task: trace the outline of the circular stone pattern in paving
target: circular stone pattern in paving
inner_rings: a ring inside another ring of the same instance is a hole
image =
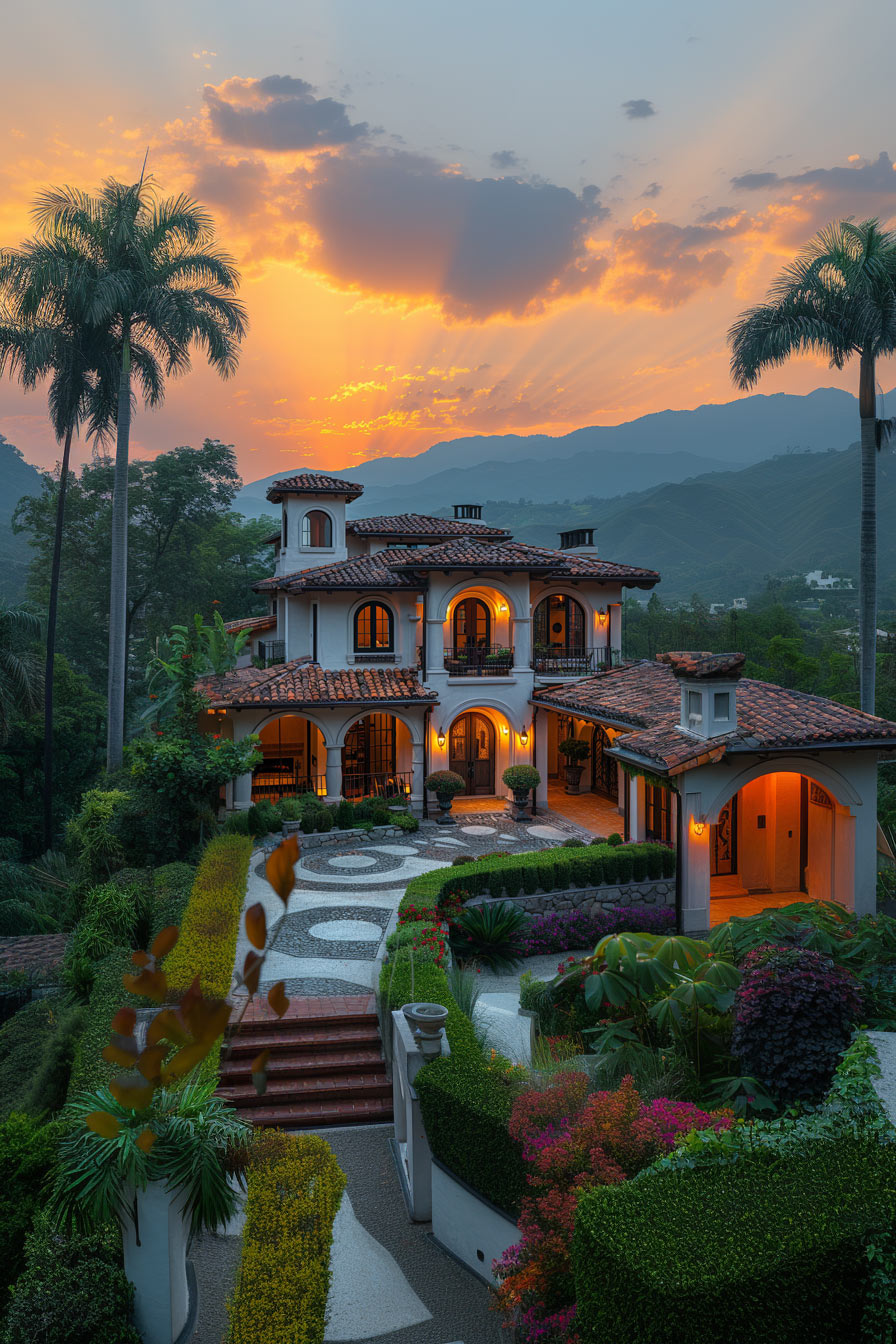
[[[497,828],[492,826],[478,825],[465,825],[460,827],[464,834],[484,836],[495,834]]]
[[[392,915],[392,908],[350,906],[318,907],[286,913],[277,928],[276,950],[298,958],[323,958],[341,960],[374,960],[383,933]],[[349,923],[363,925],[363,933],[347,935],[343,932],[332,934],[326,931],[330,926],[337,930]]]
[[[358,920],[334,919],[311,926],[307,931],[310,936],[319,939],[345,942],[354,940],[379,941],[382,936],[382,930],[379,925],[366,921]]]
[[[376,865],[376,859],[368,855],[354,854],[346,854],[329,857],[326,862],[331,866],[343,869],[357,869],[368,868]]]
[[[560,841],[569,838],[569,833],[563,831],[551,825],[533,825],[526,828],[530,835],[536,838],[546,840],[555,840]]]
[[[388,851],[374,850],[364,854],[355,849],[344,853],[328,853],[324,850],[315,850],[304,856],[295,873],[300,884],[304,876],[311,877],[318,875],[330,883],[342,880],[350,887],[356,884],[365,885],[385,880],[401,871],[408,855],[395,855]],[[413,850],[412,857],[417,858],[417,851]]]

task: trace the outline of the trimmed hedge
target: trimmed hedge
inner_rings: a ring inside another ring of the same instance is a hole
[[[634,881],[670,879],[675,873],[676,852],[662,844],[645,843],[619,846],[605,845],[574,847],[486,857],[469,863],[436,870],[412,879],[399,906],[400,916],[413,906],[430,922],[435,922],[439,905],[462,894],[464,898],[488,894],[495,898],[571,888],[618,884]]]
[[[120,1008],[127,1004],[135,1006],[150,1002],[127,993],[122,984],[122,975],[134,973],[131,948],[118,948],[96,964],[93,984],[87,1007],[85,1028],[76,1045],[68,1090],[68,1099],[72,1100],[81,1090],[94,1090],[107,1085],[121,1071],[120,1066],[111,1064],[102,1059],[102,1051],[109,1044],[112,1020]]]
[[[579,1200],[574,1241],[578,1331],[584,1344],[675,1344],[683,1339],[692,1344],[851,1344],[859,1338],[869,1264],[864,1245],[870,1234],[892,1229],[896,1204],[896,1146],[841,1136],[836,1142],[819,1141],[785,1157],[758,1152],[734,1163],[691,1170],[656,1170],[633,1182],[586,1191]]]
[[[196,975],[200,977],[202,992],[211,997],[224,998],[231,986],[239,925],[253,843],[249,837],[222,835],[210,841],[200,861],[183,918],[178,942],[164,963],[170,992],[178,997],[186,992]]]
[[[422,1116],[433,1155],[488,1200],[517,1217],[525,1187],[525,1173],[521,1149],[509,1136],[510,1111],[516,1092],[500,1069],[490,1069],[476,1040],[472,1023],[459,1009],[450,992],[446,975],[431,962],[414,962],[412,979],[410,958],[407,949],[398,949],[394,961],[381,968],[380,991],[383,1006],[392,1011],[413,1000],[440,1003],[449,1010],[445,1029],[452,1053],[432,1061],[417,1073],[414,1084],[419,1096]]]
[[[4,1120],[14,1111],[34,1117],[55,1113],[64,1105],[77,1042],[85,1021],[84,1010],[70,1005],[62,998],[49,997],[34,1000],[22,1008],[0,1027],[0,1120]]]
[[[246,1216],[240,1264],[235,1289],[227,1304],[230,1323],[226,1344],[323,1344],[329,1280],[333,1222],[345,1187],[345,1177],[325,1140],[313,1135],[288,1135],[275,1129],[255,1136],[248,1172]]]

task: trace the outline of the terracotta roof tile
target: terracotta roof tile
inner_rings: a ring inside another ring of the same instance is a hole
[[[296,474],[276,481],[268,488],[266,498],[272,502],[279,502],[283,496],[291,494],[304,495],[324,494],[345,496],[347,500],[356,499],[363,493],[363,485],[352,483],[340,477],[319,473],[306,472]]]
[[[740,679],[737,689],[737,729],[731,734],[706,740],[684,732],[680,727],[680,688],[674,671],[667,662],[646,660],[615,668],[570,685],[550,687],[535,692],[533,701],[572,714],[632,728],[614,742],[620,750],[652,761],[671,775],[709,759],[719,759],[729,752],[836,746],[851,744],[896,746],[896,724],[834,701],[749,678]]]
[[[702,652],[671,651],[656,655],[659,660],[668,664],[677,677],[691,679],[714,679],[737,680],[741,675],[745,660],[745,654],[736,652],[717,654]]]
[[[517,569],[549,573],[558,576],[568,575],[610,580],[629,581],[640,586],[651,586],[659,581],[659,574],[651,570],[604,560],[596,556],[538,547],[515,541],[490,543],[474,537],[467,536],[454,541],[410,553],[401,568],[432,568]]]
[[[412,513],[399,515],[370,517],[351,520],[346,525],[346,532],[351,535],[392,538],[403,537],[445,539],[461,536],[487,537],[498,539],[510,539],[511,533],[506,529],[461,519],[450,519]]]
[[[51,971],[60,966],[63,960],[68,935],[56,933],[0,937],[0,971]]]
[[[400,669],[388,667],[372,667],[331,670],[305,660],[296,660],[287,664],[262,670],[251,668],[240,669],[222,676],[201,678],[196,688],[208,696],[211,708],[263,705],[282,707],[349,704],[435,702],[436,694],[427,690],[419,680],[415,669]]]
[[[348,588],[403,589],[419,589],[421,585],[410,576],[393,567],[395,557],[406,558],[409,553],[403,547],[383,550],[369,556],[360,556],[283,575],[273,575],[254,584],[255,591],[281,590],[296,594],[310,590]]]
[[[243,618],[231,621],[225,623],[225,629],[228,633],[237,634],[243,631],[249,631],[253,633],[276,627],[277,619],[275,615],[267,615]]]

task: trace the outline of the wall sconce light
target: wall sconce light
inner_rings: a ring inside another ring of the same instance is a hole
[[[507,735],[508,733],[508,729],[506,725],[502,725],[501,727],[501,731],[502,735]]]
[[[691,827],[694,834],[699,837],[703,835],[705,830],[706,825],[705,821],[692,818]]]
[[[608,620],[608,612],[603,609],[597,611],[597,619],[600,625],[606,624]]]
[[[440,729],[437,735],[437,743],[440,748],[444,748],[446,740],[446,736],[444,730]]]
[[[501,614],[506,614],[508,611],[508,607],[506,603],[500,603],[498,609]]]
[[[524,727],[520,733],[520,742],[524,747],[528,745],[529,739],[529,734],[527,728]]]

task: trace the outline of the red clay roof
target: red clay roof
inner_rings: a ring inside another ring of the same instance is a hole
[[[253,668],[238,669],[222,676],[201,678],[196,688],[208,697],[211,708],[250,706],[254,705],[275,707],[332,706],[341,704],[430,703],[437,699],[435,692],[428,691],[418,679],[416,670],[379,667],[328,670],[301,658],[288,664],[262,670]]]
[[[268,614],[254,617],[249,617],[225,622],[225,629],[228,633],[237,634],[243,631],[259,632],[263,630],[276,627],[277,619],[275,615]]]
[[[68,938],[67,934],[54,933],[0,937],[0,971],[49,972],[62,965],[66,945]]]
[[[575,715],[632,728],[613,744],[623,753],[650,760],[660,772],[674,774],[710,759],[719,759],[731,752],[865,745],[896,746],[896,724],[834,701],[745,677],[737,685],[737,729],[731,734],[707,740],[686,733],[680,727],[680,688],[674,672],[667,662],[646,660],[615,668],[573,684],[536,690],[532,701]]]
[[[510,539],[511,533],[506,529],[460,519],[449,519],[409,513],[400,515],[368,517],[349,521],[346,526],[346,532],[353,535],[390,538],[403,537],[442,539],[463,536],[487,537],[498,539]]]
[[[392,566],[395,558],[407,558],[408,550],[401,548],[389,548],[368,556],[360,556],[283,575],[273,575],[252,585],[256,591],[281,590],[296,594],[306,591],[324,589],[420,589],[421,583]]]
[[[668,664],[676,676],[685,679],[707,679],[736,680],[740,678],[745,661],[745,653],[723,653],[671,651],[656,655],[659,660]]]
[[[659,581],[659,574],[655,571],[604,560],[598,557],[569,551],[552,550],[515,541],[491,543],[467,536],[447,543],[407,554],[403,564],[391,563],[397,568],[436,569],[518,569],[548,573],[558,576],[594,577],[600,580],[617,580],[649,588]]]
[[[266,498],[272,502],[279,502],[285,494],[312,495],[320,494],[346,496],[347,503],[363,494],[363,485],[352,483],[341,478],[321,473],[306,472],[297,474],[276,481],[267,489]]]

